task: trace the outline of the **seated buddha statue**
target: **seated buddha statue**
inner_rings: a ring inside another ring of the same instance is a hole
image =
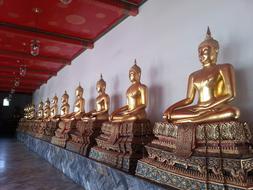
[[[70,139],[68,141],[66,145],[66,149],[83,154],[88,154],[90,148],[89,147],[93,146],[95,143],[95,138],[94,138],[100,131],[101,126],[104,121],[108,120],[109,114],[108,115],[109,105],[109,97],[105,92],[106,84],[101,75],[101,79],[97,82],[96,88],[98,92],[98,96],[96,99],[96,109],[91,111],[87,113],[81,112],[80,117],[82,114],[81,120],[77,120],[77,121],[74,125],[69,133],[69,135]]]
[[[90,158],[106,163],[123,170],[131,173],[135,173],[135,167],[137,163],[137,160],[143,157],[145,153],[144,146],[150,142],[153,136],[152,133],[152,127],[147,117],[146,110],[147,105],[148,89],[145,85],[141,83],[141,68],[137,65],[135,59],[135,64],[130,68],[129,73],[129,78],[131,83],[130,87],[126,90],[127,101],[126,105],[116,110],[109,116],[109,120],[102,123],[101,127],[101,131],[99,131],[99,136],[95,138],[97,146],[93,146],[90,151],[89,156]],[[96,156],[98,155],[104,155],[102,156]]]
[[[37,119],[41,120],[42,118],[43,120],[44,112],[44,107],[43,109],[44,104],[43,104],[42,100],[41,100],[38,106]]]
[[[53,120],[58,120],[59,119],[58,110],[58,97],[55,95],[52,100],[52,106],[50,108],[50,119]]]
[[[24,107],[24,111],[23,114],[24,115],[24,119],[28,119],[28,105]]]
[[[107,95],[105,91],[106,89],[106,83],[103,79],[102,75],[101,74],[101,79],[97,82],[96,87],[97,93],[98,91],[98,95],[96,98],[96,109],[84,114],[85,115],[81,118],[83,121],[96,120],[108,120],[109,114],[108,114],[110,102],[110,99],[108,93]]]
[[[213,122],[217,121],[233,119],[237,119],[240,114],[239,109],[233,106],[229,105],[229,102],[233,100],[236,94],[235,79],[233,66],[230,64],[216,64],[219,48],[219,42],[212,38],[210,30],[208,28],[205,40],[198,46],[199,59],[202,65],[201,69],[192,73],[189,77],[188,82],[187,93],[186,98],[176,103],[171,106],[164,112],[163,117],[166,120],[176,124],[185,123],[190,123]],[[198,96],[198,102],[194,105],[189,105],[193,103],[196,96]]]
[[[110,121],[115,122],[119,122],[130,121],[146,119],[146,113],[145,109],[147,105],[147,98],[148,94],[146,86],[140,82],[141,76],[141,68],[136,64],[136,60],[135,59],[135,63],[131,68],[129,72],[129,77],[130,81],[132,84],[127,90],[126,94],[127,98],[127,105],[124,106],[114,111],[110,116]]]
[[[65,122],[68,122],[69,120],[69,107],[70,107],[68,103],[69,96],[66,91],[65,91],[63,95],[62,96],[61,101],[62,105],[60,109],[60,121],[58,127],[58,128],[55,132],[55,136],[58,138],[65,138],[67,137],[66,134],[68,132],[68,128],[67,130],[66,127]]]
[[[46,101],[45,100],[44,111],[44,119],[47,120],[50,118],[50,101],[48,97]]]
[[[63,95],[62,96],[61,101],[62,105],[60,109],[60,118],[63,119],[67,118],[69,115],[69,111],[70,107],[68,103],[69,96],[66,91],[65,91]]]
[[[29,111],[28,118],[31,120],[36,118],[36,114],[35,105],[32,103],[29,107]]]
[[[83,115],[85,113],[84,108],[85,101],[83,97],[83,89],[80,85],[79,83],[79,85],[76,89],[75,92],[76,98],[74,106],[74,112],[68,115],[67,117],[71,119],[71,120],[80,119]]]

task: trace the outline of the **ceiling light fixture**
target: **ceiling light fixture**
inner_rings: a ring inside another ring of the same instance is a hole
[[[73,1],[71,0],[60,0],[63,4],[67,5],[71,3]]]
[[[26,65],[21,65],[20,68],[20,76],[24,77],[26,74],[27,68],[26,70]]]
[[[38,40],[32,40],[30,46],[31,47],[30,50],[31,55],[36,56],[38,56],[39,55],[40,45],[39,43],[41,42]]]
[[[20,84],[20,79],[18,78],[17,77],[14,81],[14,87],[18,87]]]

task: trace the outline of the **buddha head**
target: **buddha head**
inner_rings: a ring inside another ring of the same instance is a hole
[[[141,73],[141,69],[137,64],[135,59],[135,64],[130,68],[129,73],[129,78],[132,83],[140,82]]]
[[[200,61],[203,65],[204,66],[216,64],[217,60],[217,58],[219,50],[219,42],[212,38],[211,33],[209,27],[208,27],[205,40],[202,42],[200,44],[198,48],[199,55],[199,59]]]
[[[76,88],[75,93],[75,94],[77,98],[81,98],[83,95],[83,89],[80,84],[79,82],[79,86]]]
[[[64,104],[68,103],[69,96],[66,91],[65,91],[63,95],[62,94],[62,99],[61,100],[62,104]]]
[[[45,102],[45,107],[49,107],[50,105],[50,101],[48,97],[47,100]]]
[[[97,82],[96,87],[98,93],[102,93],[105,92],[106,87],[106,83],[103,79],[102,75],[101,73],[100,80]]]
[[[58,97],[56,95],[56,93],[52,100],[52,104],[55,105],[58,103]]]
[[[39,110],[43,109],[43,101],[41,100],[38,106],[38,109],[41,109]]]

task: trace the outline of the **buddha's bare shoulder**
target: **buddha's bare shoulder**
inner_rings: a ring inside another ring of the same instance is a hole
[[[146,91],[147,87],[146,85],[141,83],[139,87],[141,89],[145,89]]]
[[[225,63],[221,64],[217,64],[217,68],[222,69],[230,69],[228,70],[233,69],[233,65],[229,63]]]
[[[198,70],[193,72],[189,75],[189,79],[191,79],[197,77],[197,76],[202,74],[203,70],[201,69]]]

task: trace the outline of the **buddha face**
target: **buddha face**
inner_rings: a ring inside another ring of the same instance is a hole
[[[132,83],[139,82],[140,80],[140,73],[134,72],[135,71],[130,71],[129,74],[129,78]]]
[[[52,103],[53,105],[58,103],[58,98],[54,97],[52,100]]]
[[[46,101],[45,105],[47,108],[50,104],[50,102],[48,101]]]
[[[62,96],[62,99],[61,100],[62,104],[66,104],[68,101],[68,97],[66,96]]]
[[[100,93],[105,92],[105,87],[106,89],[105,85],[97,84],[96,87],[97,92]]]
[[[77,97],[79,98],[82,97],[83,93],[83,91],[78,89],[75,91],[76,98]]]
[[[199,58],[200,62],[204,65],[203,66],[211,65],[212,64],[216,64],[217,61],[218,49],[217,49],[213,47],[208,46],[204,46],[199,48]]]

